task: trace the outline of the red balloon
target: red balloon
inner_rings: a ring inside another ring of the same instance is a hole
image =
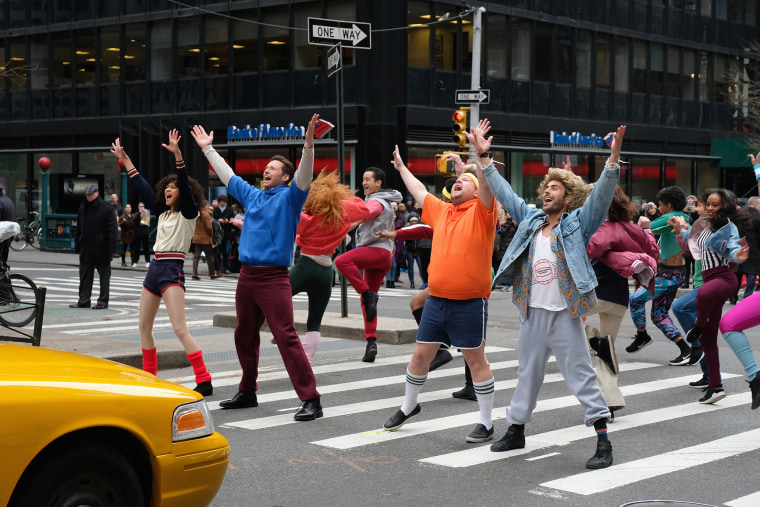
[[[125,169],[125,162],[124,164],[123,160],[119,159],[118,162],[118,167],[121,169]]]
[[[38,162],[39,165],[42,170],[47,170],[51,165],[51,161],[49,158],[45,157],[41,157]]]

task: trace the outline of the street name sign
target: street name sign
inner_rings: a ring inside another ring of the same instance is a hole
[[[371,24],[352,21],[343,21],[308,17],[308,43],[315,45],[327,45],[331,46],[340,43],[344,46],[356,49],[371,49]]]
[[[327,61],[328,63],[328,77],[341,70],[342,66],[341,51],[341,44],[336,44],[328,49],[327,55],[328,55]]]
[[[490,101],[490,89],[482,89],[478,90],[456,90],[455,97],[455,104],[461,104],[475,103],[478,104],[488,104]]]

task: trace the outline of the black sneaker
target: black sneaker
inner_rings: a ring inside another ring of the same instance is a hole
[[[606,337],[599,337],[591,338],[589,341],[591,348],[595,351],[598,358],[601,359],[613,374],[618,374],[618,367],[613,345],[608,336]]]
[[[466,437],[466,441],[472,443],[479,443],[488,441],[492,439],[494,431],[493,425],[489,430],[482,423],[478,423],[472,432]]]
[[[688,331],[685,338],[687,342],[692,343],[698,340],[702,336],[703,328],[695,324],[692,329]]]
[[[688,364],[691,365],[697,364],[704,356],[704,352],[702,347],[698,345],[692,346]]]
[[[370,363],[374,362],[375,358],[377,354],[377,347],[376,342],[368,342],[366,346],[365,353],[362,359],[362,362],[366,362]]]
[[[366,317],[367,322],[371,322],[375,320],[377,316],[377,303],[379,299],[379,294],[368,290],[361,294],[361,300],[363,305],[365,309]]]
[[[708,388],[704,396],[699,399],[699,403],[704,404],[712,404],[722,399],[726,396],[725,392],[722,387],[722,384],[720,384],[714,388]]]
[[[686,353],[682,352],[675,358],[669,361],[669,365],[677,366],[684,365],[688,365],[689,363],[690,357],[690,353]]]
[[[213,387],[211,381],[202,382],[197,384],[194,390],[203,396],[211,396],[213,393]]]
[[[453,359],[451,355],[448,350],[439,348],[435,356],[431,362],[429,367],[429,371],[432,371],[449,362]]]
[[[709,379],[708,375],[704,374],[703,374],[702,378],[696,381],[691,382],[688,384],[690,388],[705,390],[709,387]]]
[[[405,415],[400,409],[390,418],[385,422],[384,427],[387,431],[395,431],[399,429],[407,422],[414,417],[420,414],[421,408],[418,403],[409,415]]]
[[[639,351],[645,347],[652,343],[653,339],[645,332],[641,333],[637,333],[633,339],[635,340],[627,347],[626,346],[626,351],[630,353],[634,353]]]
[[[760,374],[756,374],[753,380],[749,382],[750,387],[751,391],[752,399],[751,409],[754,410],[760,407]]]
[[[473,401],[477,401],[477,397],[473,385],[465,385],[464,388],[459,391],[452,393],[452,397],[459,399],[464,399]]]
[[[519,428],[513,424],[508,429],[505,435],[498,441],[491,445],[490,450],[493,452],[502,452],[517,449],[521,449],[525,447],[524,427]]]
[[[597,441],[597,447],[595,455],[587,461],[586,468],[593,469],[600,469],[608,467],[613,464],[612,446],[610,441]]]

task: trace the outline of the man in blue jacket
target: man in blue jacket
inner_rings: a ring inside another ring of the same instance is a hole
[[[273,157],[263,172],[263,190],[257,188],[235,175],[229,166],[213,147],[213,131],[207,134],[202,126],[194,126],[192,135],[222,182],[227,186],[229,194],[243,204],[245,213],[238,256],[242,264],[235,296],[238,325],[235,330],[235,345],[243,371],[238,393],[232,399],[219,402],[222,408],[233,409],[258,406],[256,395],[260,341],[260,329],[266,320],[273,335],[294,388],[303,403],[293,418],[299,421],[307,421],[322,417],[323,413],[314,375],[295,329],[288,268],[292,263],[295,238],[301,210],[307,198],[313,176],[313,149],[314,127],[320,115],[314,114],[308,126],[301,160],[297,172],[290,161],[280,156]]]
[[[501,452],[525,447],[524,425],[531,420],[544,379],[546,364],[552,352],[568,386],[585,408],[585,425],[595,427],[598,438],[596,452],[585,464],[590,469],[606,468],[612,464],[612,446],[607,436],[607,422],[610,412],[598,385],[591,361],[581,317],[595,304],[596,277],[585,251],[591,237],[604,221],[613,196],[620,170],[619,157],[626,126],[621,126],[611,136],[611,154],[600,177],[589,194],[588,187],[579,176],[566,169],[551,168],[539,187],[539,207],[532,208],[516,195],[509,184],[495,169],[488,153],[492,139],[484,136],[491,124],[484,119],[467,138],[477,151],[480,164],[485,166],[484,173],[494,195],[519,226],[502,260],[494,282],[513,286],[513,301],[521,312],[521,324],[518,336],[518,382],[506,415],[510,425],[504,437],[490,447],[493,452]]]

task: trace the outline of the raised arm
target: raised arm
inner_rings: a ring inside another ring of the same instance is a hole
[[[750,157],[754,172],[758,185],[758,191],[760,195],[760,151],[755,157],[751,154],[747,155]]]
[[[191,134],[213,168],[215,172],[224,185],[228,186],[230,180],[234,175],[234,171],[216,151],[212,146],[213,140],[213,131],[206,133],[205,129],[199,125],[195,125],[192,130]]]
[[[174,154],[177,173],[177,186],[180,192],[181,204],[181,212],[184,217],[188,219],[192,219],[198,217],[198,206],[193,195],[189,182],[185,164],[179,146],[180,136],[177,129],[174,129],[169,132],[169,144],[162,144],[163,147]]]
[[[314,133],[315,125],[319,118],[319,114],[314,114],[309,122],[305,137],[302,155],[298,168],[294,175],[294,181],[298,188],[304,191],[308,190],[313,179],[314,152],[313,147]]]
[[[393,155],[393,162],[394,166],[401,176],[405,186],[416,202],[423,203],[428,192],[424,184],[415,177],[404,164],[399,151],[398,145],[396,145]]]
[[[141,200],[148,203],[153,203],[155,200],[155,194],[153,189],[151,186],[138,171],[121,145],[119,137],[112,144],[111,152],[120,160],[124,163],[125,168],[128,172],[129,177],[132,184],[140,197]]]
[[[489,186],[483,171],[484,167],[491,164],[491,158],[487,155],[481,158],[478,154],[486,154],[490,149],[491,144],[493,140],[493,136],[485,137],[491,129],[490,123],[487,119],[479,120],[478,126],[471,128],[471,132],[464,132],[467,139],[474,147],[480,163],[476,163],[476,173],[479,183],[478,198],[485,207],[490,209],[492,207],[494,196]]]

